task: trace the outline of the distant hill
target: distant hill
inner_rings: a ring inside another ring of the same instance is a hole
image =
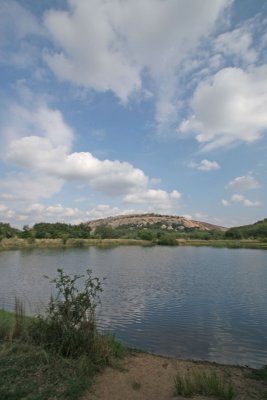
[[[204,231],[211,231],[215,230],[226,231],[226,228],[208,223],[191,220],[181,216],[164,215],[151,213],[146,214],[133,214],[110,217],[94,220],[87,222],[87,224],[91,229],[93,233],[97,227],[105,225],[105,226],[109,226],[114,229],[121,227],[126,226],[130,228],[140,228],[151,227],[156,225],[160,228],[164,230],[173,231],[181,231],[190,229],[195,230],[193,229]]]
[[[264,219],[253,224],[243,226],[235,227],[228,229],[226,233],[225,234],[226,237],[235,239],[239,239],[244,238],[244,239],[251,238],[267,238],[267,218]]]

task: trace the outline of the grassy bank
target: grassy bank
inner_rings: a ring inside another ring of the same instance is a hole
[[[92,246],[108,247],[124,245],[152,246],[158,244],[154,241],[137,239],[69,239],[66,240],[62,239],[27,239],[11,238],[9,239],[2,239],[0,242],[0,251],[11,250],[20,250],[38,248],[66,248],[79,247],[84,248]],[[191,239],[177,239],[176,241],[177,245],[186,246],[204,246],[215,247],[238,248],[267,249],[267,242],[265,241],[242,239],[244,240],[236,240],[214,239],[207,240]],[[173,246],[173,243],[169,244]]]
[[[184,239],[179,239],[177,240],[179,245],[190,246],[202,246],[228,248],[241,248],[256,249],[260,249],[264,250],[267,249],[267,242],[256,240],[250,240],[246,239],[240,240],[229,240],[219,239],[215,240],[211,239],[212,240]]]
[[[7,239],[2,239],[0,242],[0,251],[11,250],[18,250],[38,248],[64,248],[79,247],[100,246],[105,247],[123,245],[135,245],[146,246],[151,245],[151,242],[143,240],[129,239],[66,239],[68,240],[60,239],[30,239],[11,238]]]
[[[232,400],[236,399],[251,400],[267,399],[267,369],[253,370],[246,368],[222,365],[206,362],[177,360],[144,353],[133,352],[125,348],[111,337],[96,334],[89,353],[86,345],[82,352],[66,356],[56,348],[47,346],[46,340],[36,342],[32,339],[31,324],[24,325],[19,335],[14,336],[17,314],[0,310],[0,327],[5,328],[0,330],[0,400],[42,400],[63,399],[67,400],[92,399],[110,400],[112,398],[133,400],[140,397],[145,400],[160,400],[177,396],[182,396],[188,398],[198,395],[224,400]],[[34,317],[27,320],[39,328],[38,321]],[[95,386],[90,390],[95,381]]]
[[[37,400],[62,399],[77,400],[91,386],[94,376],[108,366],[116,366],[116,359],[125,356],[129,352],[112,337],[100,334],[96,329],[95,312],[99,294],[102,290],[100,279],[91,277],[91,272],[87,271],[83,290],[77,289],[76,282],[81,276],[69,276],[64,274],[62,270],[58,270],[59,276],[53,281],[58,291],[58,295],[51,299],[45,314],[37,317],[26,317],[21,303],[16,300],[15,312],[11,313],[0,309],[0,400]]]

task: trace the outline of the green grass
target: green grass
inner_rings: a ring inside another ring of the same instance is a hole
[[[6,336],[0,342],[0,399],[3,400],[42,400],[57,399],[76,400],[80,398],[85,391],[90,389],[94,376],[101,371],[108,365],[116,367],[116,359],[124,357],[128,354],[127,349],[125,348],[111,336],[106,336],[97,334],[91,354],[78,356],[74,358],[70,357],[64,357],[51,351],[45,350],[43,346],[35,345],[30,342],[28,337],[24,334],[19,338],[11,340],[15,322],[15,314],[0,310],[0,324],[5,324],[6,330]]]
[[[0,243],[0,251],[21,249],[23,250],[37,248],[63,248],[82,247],[97,246],[104,247],[124,245],[129,245],[148,246],[155,245],[155,241],[149,241],[138,239],[125,238],[111,239],[68,239],[64,241],[61,239],[36,239],[32,242],[25,239],[9,238],[11,239],[3,239]],[[237,248],[267,249],[267,242],[258,240],[250,240],[246,239],[242,240],[210,239],[209,240],[193,239],[189,239],[185,238],[181,239],[178,238],[176,241],[178,245],[201,246],[218,247]],[[173,239],[171,244],[175,244]]]
[[[0,309],[0,341],[6,339],[7,339],[8,336],[15,323],[15,316],[14,314]]]
[[[59,356],[53,355],[39,347],[24,343],[5,343],[0,345],[0,400],[18,400],[22,399],[35,400],[45,400],[51,398],[75,400],[79,398],[84,391],[89,388],[92,381],[92,377],[99,370],[92,364],[89,359],[83,358],[69,360]]]
[[[266,381],[267,383],[267,365],[262,368],[257,370],[254,370],[252,373],[252,378],[258,380]]]
[[[124,238],[114,239],[83,239],[71,238],[64,241],[61,239],[34,239],[34,241],[30,241],[27,239],[9,238],[11,239],[3,239],[0,243],[0,251],[15,250],[19,249],[24,250],[36,248],[62,248],[85,247],[95,246],[104,247],[124,245],[134,245],[147,246],[152,244],[147,241],[139,239]]]
[[[220,400],[232,400],[234,397],[234,391],[231,383],[227,383],[217,376],[216,372],[207,373],[195,370],[190,375],[182,376],[178,374],[177,375],[174,380],[175,391],[174,395],[180,395],[186,397],[192,397],[196,395],[213,396]]]
[[[213,239],[208,240],[190,239],[178,239],[178,243],[181,245],[198,246],[219,247],[230,248],[243,248],[256,249],[260,249],[264,250],[267,249],[267,243],[262,241],[256,240],[235,240]]]
[[[91,276],[91,271],[87,270],[84,288],[79,290],[76,285],[77,280],[85,276],[75,275],[71,276],[64,274],[63,270],[58,269],[58,277],[52,281],[58,290],[58,295],[50,300],[45,314],[29,318],[25,316],[23,304],[16,298],[14,314],[0,310],[0,400],[46,400],[59,399],[74,400],[79,399],[85,390],[89,389],[94,375],[107,366],[115,365],[114,359],[122,357],[127,354],[126,349],[111,336],[106,336],[97,332],[95,321],[95,308],[98,303],[98,295],[102,292],[101,281]]]

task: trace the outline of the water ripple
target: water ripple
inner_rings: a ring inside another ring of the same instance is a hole
[[[0,306],[12,310],[15,295],[23,298],[29,311],[34,312],[40,310],[49,299],[51,289],[47,281],[41,277],[46,274],[54,278],[57,267],[63,267],[67,273],[83,273],[89,266],[97,277],[107,277],[102,298],[102,304],[98,311],[98,322],[99,328],[113,333],[127,345],[139,347],[160,354],[186,358],[203,359],[232,364],[248,365],[258,367],[266,364],[267,356],[267,251],[248,250],[178,247],[173,248],[163,247],[144,248],[138,247],[120,247],[111,249],[102,249],[36,250],[24,252],[0,252]]]

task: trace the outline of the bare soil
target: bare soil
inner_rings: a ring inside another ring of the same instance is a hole
[[[174,379],[177,373],[184,375],[189,373],[196,369],[208,372],[215,371],[218,376],[222,377],[225,382],[231,382],[235,391],[235,400],[258,400],[263,399],[267,392],[267,388],[266,383],[252,379],[251,375],[253,371],[248,368],[229,366],[225,366],[212,363],[204,362],[184,361],[147,354],[132,355],[124,359],[114,368],[107,368],[103,373],[96,377],[95,382],[90,392],[82,400],[171,400],[186,399],[181,396],[174,396]],[[201,396],[195,396],[194,399],[203,400],[208,398]]]

